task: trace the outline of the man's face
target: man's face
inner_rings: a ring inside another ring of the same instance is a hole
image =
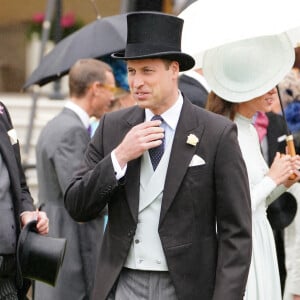
[[[154,59],[127,60],[128,80],[131,92],[137,103],[141,107],[150,109],[155,114],[161,114],[173,105],[177,99],[178,94],[177,79],[179,71],[179,64],[175,61],[171,62],[156,58]]]

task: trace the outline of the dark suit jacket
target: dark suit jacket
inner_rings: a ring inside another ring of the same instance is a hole
[[[25,211],[30,211],[34,210],[33,201],[28,188],[25,177],[21,162],[19,142],[12,144],[9,136],[7,132],[13,128],[12,122],[9,113],[6,108],[4,104],[0,102],[0,106],[2,107],[0,114],[0,151],[7,168],[10,177],[11,185],[11,192],[13,197],[13,201],[15,220],[17,227],[17,237],[19,236],[21,228],[20,219],[20,214]],[[28,281],[25,281],[24,286],[28,285]],[[22,293],[21,289],[19,293]],[[17,282],[20,284],[20,281]]]
[[[236,126],[229,120],[195,106],[185,99],[173,142],[165,183],[158,231],[167,261],[169,272],[175,286],[177,297],[181,300],[225,300],[242,300],[251,256],[251,219],[250,198],[246,170],[236,138]],[[99,257],[99,262],[93,299],[105,300],[116,281],[125,261],[137,227],[139,198],[140,158],[130,161],[127,166],[126,175],[120,181],[116,180],[111,158],[111,151],[117,146],[132,127],[144,121],[145,115],[144,110],[137,106],[108,114],[103,117],[86,153],[84,167],[68,188],[65,197],[65,205],[71,216],[78,221],[86,221],[96,217],[108,203],[109,220]],[[195,153],[204,159],[205,165],[188,167]],[[187,144],[187,138],[190,133],[199,137],[199,142],[194,146]],[[216,233],[216,221],[218,225],[218,233]]]
[[[191,77],[184,74],[182,74],[179,78],[178,84],[179,88],[182,92],[192,103],[196,105],[204,108],[206,104],[208,95],[208,93],[204,86],[197,80]]]

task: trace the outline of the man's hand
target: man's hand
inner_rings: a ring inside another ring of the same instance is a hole
[[[162,121],[158,120],[150,121],[139,124],[132,128],[127,134],[119,146],[115,150],[115,155],[121,168],[122,168],[130,161],[139,157],[146,151],[150,149],[158,146],[162,143],[162,139],[164,136],[164,129],[160,127]]]
[[[21,217],[21,221],[22,227],[26,225],[29,222],[33,220],[37,220],[37,223],[36,228],[38,232],[39,233],[43,235],[47,234],[49,231],[49,220],[45,212],[40,211],[36,210],[37,211],[26,211],[22,213]]]

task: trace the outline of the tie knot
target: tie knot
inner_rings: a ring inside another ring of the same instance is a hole
[[[162,121],[163,123],[163,118],[159,115],[154,115],[151,119],[151,121],[158,120]]]

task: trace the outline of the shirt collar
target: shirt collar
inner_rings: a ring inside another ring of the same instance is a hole
[[[179,92],[178,95],[178,97],[175,103],[166,111],[162,114],[161,115],[161,116],[169,127],[173,129],[171,130],[175,130],[178,122],[183,103],[183,98],[181,92]],[[149,109],[145,109],[145,120],[147,121],[151,120],[151,119],[154,115]]]
[[[89,116],[85,110],[84,110],[79,106],[73,102],[69,100],[68,100],[65,105],[65,107],[73,111],[80,119],[85,127],[86,128],[90,127],[89,126],[90,119]]]

